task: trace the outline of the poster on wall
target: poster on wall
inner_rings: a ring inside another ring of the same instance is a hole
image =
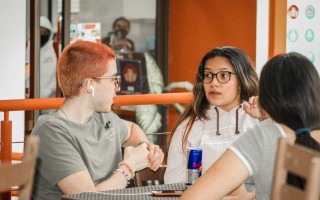
[[[76,24],[71,24],[70,27],[70,43],[72,43],[78,40],[83,40],[90,41],[94,42],[101,43],[101,24],[99,23],[80,23]]]
[[[139,60],[123,59],[118,59],[119,67],[120,67],[121,81],[121,94],[141,94],[142,92],[142,86],[143,88],[141,77],[141,63]]]
[[[120,94],[126,95],[129,94],[141,94],[143,90],[142,78],[141,69],[141,63],[139,60],[125,59],[117,59],[118,69],[119,67],[119,72],[121,76],[121,80],[120,87],[121,87]],[[135,106],[121,106],[122,111],[123,110],[130,110],[134,111],[135,110]]]
[[[298,52],[304,55],[310,59],[312,63],[316,66],[319,73],[320,71],[320,25],[320,0],[307,0],[309,1],[301,0],[287,0],[287,26],[286,49],[287,52]]]

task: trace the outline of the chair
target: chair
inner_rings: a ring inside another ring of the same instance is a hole
[[[160,146],[160,147],[163,151],[165,156],[163,164],[162,164],[156,172],[154,172],[148,168],[146,168],[137,172],[134,178],[134,183],[135,187],[148,186],[153,185],[157,185],[164,184],[164,176],[166,169],[166,163],[167,150],[167,146]]]
[[[305,147],[299,145],[293,144],[289,144],[286,139],[280,137],[278,144],[277,157],[276,157],[274,174],[273,179],[273,183],[271,197],[272,200],[284,200],[288,199],[293,200],[320,200],[320,153],[314,151]],[[306,179],[305,189],[303,190],[294,186],[287,184],[287,176],[288,172],[295,174]]]
[[[18,186],[19,192],[19,200],[27,200],[31,199],[31,195],[32,191],[36,164],[36,160],[39,146],[39,138],[36,136],[30,136],[26,138],[24,156],[21,162],[13,164],[9,163],[5,163],[0,165],[0,172],[1,176],[0,183],[0,194],[3,193],[10,192]]]
[[[148,168],[146,168],[142,170],[137,172],[134,178],[134,183],[136,187],[147,186],[153,185],[157,185],[164,184],[164,174],[166,169],[166,165],[162,165],[156,172],[154,172]]]

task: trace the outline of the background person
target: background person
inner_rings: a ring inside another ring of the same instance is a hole
[[[120,17],[114,20],[112,27],[112,32],[106,37],[102,39],[102,43],[107,45],[109,46],[116,51],[124,52],[124,53],[128,52],[132,52],[135,51],[135,46],[133,41],[127,37],[130,31],[130,22],[127,18],[123,17]]]
[[[120,89],[119,85],[120,79],[117,70],[114,52],[107,45],[85,41],[77,41],[64,49],[59,59],[57,71],[60,86],[65,98],[63,105],[57,110],[41,116],[31,133],[40,137],[40,147],[38,157],[37,173],[33,195],[33,199],[59,199],[64,194],[70,194],[88,191],[101,191],[111,189],[125,188],[136,171],[143,169],[149,165],[151,170],[157,170],[162,162],[164,155],[159,146],[150,144],[146,146],[141,144],[149,141],[139,126],[131,122],[120,119],[111,109],[116,94]],[[126,147],[122,158],[121,146]]]
[[[56,69],[57,59],[53,46],[53,34],[52,27],[51,23],[47,17],[41,16],[40,19],[40,46],[41,44],[40,53],[40,97],[55,97],[56,87]]]
[[[169,146],[167,166],[166,172],[164,177],[165,183],[186,182],[186,170],[187,162],[186,149],[192,147],[198,147],[202,148],[202,167],[203,173],[217,160],[226,149],[228,145],[233,142],[248,129],[259,123],[259,120],[254,118],[247,114],[243,108],[250,96],[257,95],[258,91],[258,78],[251,61],[245,52],[236,47],[218,47],[208,52],[203,58],[199,66],[196,78],[196,82],[193,88],[194,99],[190,106],[188,107],[179,119],[172,132],[169,139]],[[248,187],[253,185],[248,181]],[[254,188],[249,187],[249,192]]]
[[[56,54],[54,50],[53,43],[53,29],[51,23],[47,17],[41,15],[40,20],[40,66],[39,89],[39,94],[40,98],[44,98],[55,97],[56,89],[56,71],[57,59]],[[30,74],[29,56],[30,52],[30,45],[29,43],[27,49],[26,64],[27,62],[26,69],[26,88],[29,88]]]
[[[124,17],[119,17],[114,21],[112,26],[113,30],[108,36],[102,39],[102,43],[107,45],[114,49],[120,56],[118,57],[123,57],[123,55],[125,59],[132,59],[141,61],[142,68],[145,68],[146,73],[139,73],[140,78],[139,79],[137,73],[135,77],[142,82],[143,88],[147,90],[145,91],[152,94],[162,93],[164,84],[163,79],[162,73],[157,63],[153,57],[149,53],[145,52],[135,52],[135,46],[133,41],[127,37],[130,31],[130,21]],[[137,122],[145,132],[149,134],[158,132],[162,125],[162,117],[157,105],[140,105],[135,107],[136,115],[136,120]],[[119,37],[115,37],[120,34],[122,36],[119,41]]]
[[[231,146],[210,168],[202,177],[184,193],[181,199],[220,199],[227,195],[245,181],[250,176],[254,178],[256,199],[269,199],[271,194],[272,182],[278,139],[285,136],[289,142],[299,144],[320,151],[320,97],[318,92],[320,89],[320,80],[318,72],[312,63],[305,57],[298,53],[288,53],[276,56],[266,63],[261,72],[259,90],[259,105],[256,97],[250,99],[250,106],[246,107],[246,111],[255,117],[259,117],[260,110],[266,111],[276,123],[259,126],[256,126],[249,130],[231,145]],[[303,186],[298,178],[293,176],[292,184],[300,187]]]

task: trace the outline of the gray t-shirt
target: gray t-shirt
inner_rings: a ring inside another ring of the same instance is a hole
[[[31,134],[40,136],[40,144],[33,196],[33,200],[53,200],[60,199],[63,194],[57,185],[59,181],[68,176],[80,171],[88,171],[95,184],[102,182],[111,176],[119,163],[122,159],[122,154],[121,147],[128,133],[127,127],[123,120],[119,118],[114,112],[104,113],[95,113],[86,124],[81,124],[70,121],[62,117],[55,111],[50,113],[40,116]]]
[[[228,148],[235,153],[244,163],[253,179],[255,187],[256,199],[259,200],[268,200],[270,197],[272,185],[272,180],[274,168],[274,163],[276,155],[278,139],[281,137],[285,137],[285,133],[282,129],[278,124],[270,124],[266,125],[258,125],[253,128],[249,130],[244,134]]]

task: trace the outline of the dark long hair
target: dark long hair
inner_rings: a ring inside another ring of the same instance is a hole
[[[293,53],[282,54],[276,56],[266,63],[261,72],[259,91],[259,99],[261,107],[278,123],[282,123],[294,130],[301,128],[308,128],[312,130],[320,129],[320,95],[318,94],[320,90],[320,80],[318,72],[312,63],[304,56],[298,53],[291,52]],[[320,144],[312,138],[310,134],[298,134],[296,137],[295,143],[320,151]],[[301,188],[304,188],[304,180],[291,174],[288,177],[288,182]]]
[[[258,91],[258,78],[254,68],[252,62],[246,53],[240,49],[235,47],[217,47],[210,51],[203,57],[199,66],[196,78],[196,82],[193,89],[194,100],[186,109],[184,113],[180,117],[174,127],[171,134],[168,135],[167,142],[169,147],[172,138],[178,126],[185,120],[189,118],[183,137],[182,148],[185,151],[186,144],[191,128],[194,123],[196,119],[208,119],[207,112],[210,106],[210,104],[206,98],[202,82],[204,74],[203,74],[205,65],[208,59],[214,58],[219,56],[228,59],[235,70],[241,90],[240,95],[240,99],[248,101],[249,97],[257,95]]]

